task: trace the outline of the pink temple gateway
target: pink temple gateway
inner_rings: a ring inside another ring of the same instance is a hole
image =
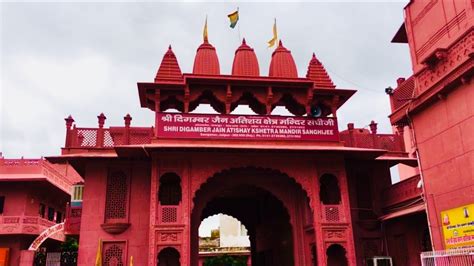
[[[124,117],[125,127],[104,127],[106,116],[98,115],[99,128],[79,128],[71,117],[66,118],[67,137],[61,156],[47,158],[54,163],[70,163],[85,180],[80,224],[76,233],[79,237],[78,266],[95,264],[97,249],[101,250],[104,265],[112,261],[127,264],[132,256],[135,265],[197,265],[204,262],[199,252],[198,228],[202,220],[214,214],[224,213],[235,217],[248,228],[251,245],[250,265],[320,265],[338,263],[353,265],[368,258],[364,255],[357,255],[358,239],[368,234],[382,240],[378,217],[386,214],[389,207],[419,195],[415,194],[391,199],[371,191],[371,186],[388,191],[391,185],[389,167],[399,163],[416,165],[416,160],[406,155],[402,136],[390,134],[377,134],[377,124],[371,123],[371,131],[356,129],[352,125],[340,133],[337,127],[337,110],[354,94],[354,90],[336,88],[319,60],[313,54],[306,77],[298,77],[291,53],[281,42],[273,53],[268,76],[260,76],[256,54],[244,40],[236,51],[231,75],[220,75],[219,64],[214,47],[206,40],[197,50],[193,73],[181,73],[177,58],[170,47],[164,56],[154,82],[138,83],[141,106],[156,113],[154,128],[132,128],[130,115]],[[209,104],[218,114],[191,114],[200,104]],[[248,105],[256,115],[233,115],[232,110],[241,105]],[[293,116],[286,117],[273,114],[273,109],[283,105]],[[368,256],[385,255],[374,250]],[[166,113],[173,108],[180,113]],[[382,241],[371,240],[376,246]]]
[[[138,82],[140,106],[154,112],[156,120],[147,127],[133,127],[131,115],[124,116],[124,126],[105,127],[105,114],[98,115],[98,127],[78,127],[71,116],[66,118],[66,139],[60,155],[37,161],[43,168],[71,166],[73,172],[50,175],[24,161],[2,159],[0,166],[0,252],[0,266],[3,257],[24,265],[44,265],[36,261],[41,248],[48,256],[66,236],[79,240],[77,265],[128,265],[199,266],[218,256],[244,257],[249,266],[379,265],[467,265],[472,262],[472,244],[468,230],[462,235],[463,243],[451,243],[457,236],[445,224],[454,224],[472,220],[474,209],[472,168],[473,134],[464,134],[472,129],[472,84],[473,62],[472,3],[456,4],[455,8],[441,1],[411,1],[406,7],[405,23],[396,34],[394,42],[409,42],[415,74],[409,79],[399,79],[397,89],[387,88],[393,113],[389,115],[395,134],[380,134],[373,120],[368,129],[357,128],[351,123],[341,132],[338,126],[338,111],[356,91],[336,87],[315,53],[310,57],[306,75],[298,75],[296,64],[289,49],[280,42],[272,54],[268,76],[261,75],[257,55],[244,38],[236,50],[230,74],[221,74],[216,48],[206,38],[197,49],[192,73],[182,73],[176,56],[170,46],[164,55],[153,82]],[[198,229],[203,220],[217,214],[225,214],[239,220],[248,231],[250,250],[201,251]],[[42,201],[51,201],[52,219],[41,217]],[[401,181],[392,185],[390,169],[396,166],[400,169]],[[207,104],[216,112],[212,114],[196,113],[197,106]],[[240,106],[249,106],[253,115],[237,115],[233,112]],[[282,116],[275,110],[283,107],[292,115]],[[25,250],[32,244],[44,239],[35,250]],[[44,174],[29,175],[31,167]]]

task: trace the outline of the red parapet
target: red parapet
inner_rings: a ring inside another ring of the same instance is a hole
[[[345,130],[347,131],[340,132],[340,138],[344,143],[346,147],[368,148],[371,149],[380,149],[398,153],[402,152],[406,152],[405,150],[403,136],[394,134],[385,134],[355,133],[350,130]]]
[[[114,146],[134,144],[150,144],[153,136],[153,127],[112,127],[108,128],[73,128],[72,130],[70,145],[64,148],[80,148],[84,149],[93,148],[113,148]],[[102,134],[99,134],[99,130],[102,130]]]
[[[391,186],[384,191],[383,196],[383,205],[385,208],[405,202],[416,199],[421,197],[422,191],[421,187],[419,187],[420,178],[419,174],[410,178],[401,181]]]
[[[56,223],[47,219],[36,216],[26,216],[22,215],[20,216],[0,216],[0,235],[12,235],[17,234],[34,235],[38,235],[46,229],[52,226]],[[56,235],[51,237],[54,239],[59,240]]]

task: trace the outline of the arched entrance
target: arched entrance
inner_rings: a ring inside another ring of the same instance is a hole
[[[158,266],[180,266],[180,256],[179,252],[175,249],[171,247],[167,247],[160,251],[158,255]]]
[[[192,212],[191,243],[192,265],[197,265],[198,251],[198,226],[203,219],[215,214],[224,213],[233,216],[247,226],[251,244],[251,260],[253,266],[276,266],[309,265],[311,259],[309,243],[314,243],[314,231],[309,240],[305,228],[312,225],[312,212],[308,203],[308,198],[304,190],[291,178],[280,172],[268,169],[252,168],[239,168],[222,172],[211,177],[196,193],[194,200],[194,207]]]

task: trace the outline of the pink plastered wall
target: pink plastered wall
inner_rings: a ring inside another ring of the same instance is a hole
[[[127,163],[119,164],[131,170],[129,208],[129,221],[130,225],[127,230],[119,234],[110,234],[104,231],[101,226],[104,222],[104,218],[106,194],[107,174],[109,165],[106,163],[92,163],[87,166],[86,171],[82,217],[80,233],[79,252],[78,265],[93,265],[95,262],[99,239],[106,243],[111,241],[125,243],[125,256],[127,266],[132,255],[134,265],[146,265],[148,257],[148,248],[149,220],[150,174],[149,165],[144,163],[130,163],[128,166]]]
[[[436,249],[443,249],[443,239],[440,221],[440,212],[449,209],[472,203],[474,202],[474,107],[474,86],[471,82],[460,86],[445,97],[413,117],[413,121],[425,184],[426,198],[428,203],[430,220],[433,232],[434,245]]]

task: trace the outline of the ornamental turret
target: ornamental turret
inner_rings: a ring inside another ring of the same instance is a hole
[[[220,66],[216,50],[208,41],[207,36],[197,50],[194,62],[193,70],[193,74],[206,75],[220,75]]]
[[[294,60],[289,50],[285,48],[280,40],[278,46],[272,54],[269,72],[269,77],[290,78],[296,78],[298,77],[296,65]]]
[[[260,76],[258,60],[254,51],[251,47],[246,44],[246,40],[244,38],[240,47],[236,50],[232,68],[232,75],[239,76]]]
[[[158,70],[155,78],[155,82],[172,82],[181,81],[183,80],[183,76],[179,66],[178,62],[174,53],[172,50],[171,45],[170,45],[162,60],[162,61]]]
[[[317,59],[314,53],[313,54],[312,58],[309,63],[307,72],[306,77],[311,80],[314,81],[314,87],[317,88],[334,88],[336,87],[329,76],[321,62]]]

